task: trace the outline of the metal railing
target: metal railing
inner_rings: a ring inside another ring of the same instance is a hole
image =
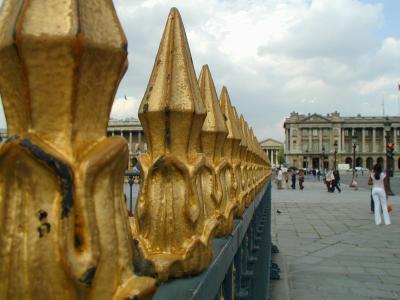
[[[214,239],[212,245],[213,261],[205,272],[193,277],[175,279],[160,285],[153,299],[220,299],[222,295],[224,300],[235,299],[269,299],[271,263],[271,183],[269,180],[260,191],[240,219],[234,219],[234,229],[230,236]],[[125,172],[131,187],[133,184],[133,174]],[[134,200],[131,193],[128,203],[132,204]]]

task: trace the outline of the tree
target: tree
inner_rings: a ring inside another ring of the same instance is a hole
[[[281,146],[278,151],[278,162],[281,166],[284,162],[284,151],[283,146]]]

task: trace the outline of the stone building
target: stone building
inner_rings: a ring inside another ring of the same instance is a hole
[[[337,112],[331,113],[326,115],[312,114],[305,115],[294,112],[284,121],[285,137],[285,159],[289,166],[294,166],[300,168],[319,169],[333,167],[335,156],[335,142],[337,146],[336,163],[341,164],[347,163],[353,168],[353,136],[355,137],[356,153],[355,166],[370,168],[377,162],[386,163],[386,143],[385,122],[390,123],[390,137],[389,141],[395,143],[394,166],[394,171],[400,170],[400,162],[397,141],[400,141],[400,117],[371,117],[358,115],[353,117],[343,117]]]
[[[132,167],[135,162],[136,157],[141,153],[147,151],[147,146],[144,135],[144,132],[139,120],[135,118],[130,118],[121,120],[111,118],[109,121],[107,131],[107,136],[112,136],[116,135],[123,136],[127,140],[129,149],[129,157],[130,167]]]
[[[271,138],[269,138],[259,142],[260,145],[262,149],[266,154],[270,161],[272,165],[279,165],[278,159],[278,155],[279,149],[283,147],[283,143],[278,141]]]

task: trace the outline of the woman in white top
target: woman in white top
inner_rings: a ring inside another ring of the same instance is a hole
[[[372,195],[374,202],[374,206],[375,224],[381,224],[381,205],[382,207],[383,217],[386,225],[390,225],[391,223],[390,217],[388,212],[386,190],[387,190],[386,181],[386,175],[382,172],[382,168],[380,164],[376,164],[373,168],[373,172],[370,175],[369,181],[372,183]]]

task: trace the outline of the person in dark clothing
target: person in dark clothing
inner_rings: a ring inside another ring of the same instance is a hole
[[[300,170],[298,175],[299,185],[299,189],[302,190],[304,189],[303,183],[304,181],[304,171],[302,170]]]
[[[331,182],[331,192],[334,192],[336,187],[336,189],[337,189],[340,194],[341,190],[339,186],[340,184],[340,175],[338,171],[339,170],[335,170],[333,173],[334,177],[332,181]]]
[[[370,201],[370,205],[371,213],[374,213],[374,201],[372,195],[372,190],[371,188]]]
[[[292,189],[296,189],[296,173],[293,169],[292,171],[291,178],[291,183],[292,181],[291,187]]]

